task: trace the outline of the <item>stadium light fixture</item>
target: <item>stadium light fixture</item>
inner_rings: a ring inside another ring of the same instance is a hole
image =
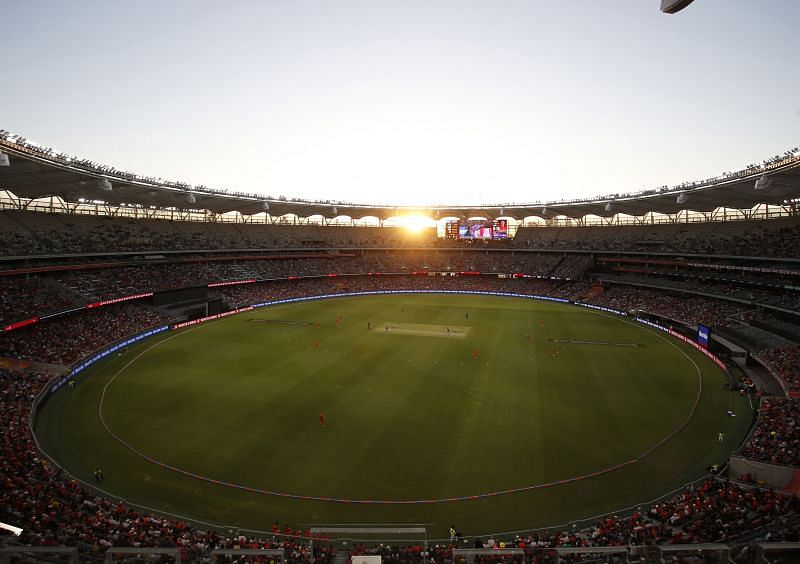
[[[662,13],[670,14],[674,14],[682,10],[692,3],[694,0],[662,0],[660,9]]]
[[[9,155],[8,155],[4,153],[0,152],[0,167],[6,167],[10,166],[10,162]]]
[[[101,178],[99,179],[98,180],[98,187],[100,190],[107,191],[112,191],[113,189],[111,182],[106,178]]]
[[[2,529],[10,532],[16,536],[20,536],[20,535],[23,530],[22,528],[17,527],[1,522],[0,523],[0,529]]]

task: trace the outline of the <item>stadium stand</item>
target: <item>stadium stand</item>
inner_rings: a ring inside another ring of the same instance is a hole
[[[35,255],[207,249],[354,248],[425,248],[448,246],[470,248],[472,243],[438,240],[433,228],[416,235],[400,228],[352,227],[326,227],[314,225],[252,225],[237,223],[209,223],[143,219],[113,218],[80,214],[67,215],[4,209],[0,214],[0,242],[3,256],[28,256]],[[800,258],[800,218],[795,216],[767,221],[744,220],[723,222],[604,227],[520,227],[514,240],[493,242],[492,247],[541,250],[610,251],[695,254],[723,256]]]
[[[792,391],[800,391],[800,347],[794,345],[793,347],[769,349],[761,352],[759,356],[785,381]]]
[[[800,424],[797,420],[799,402],[798,398],[789,398],[771,397],[763,399],[761,403],[759,419],[749,439],[739,454],[745,458],[766,462],[777,465],[800,466],[800,455],[797,450],[800,445]]]
[[[47,322],[38,323],[4,335],[0,339],[0,355],[17,359],[40,361],[60,365],[68,365],[109,343],[146,328],[167,321],[166,317],[158,312],[127,303],[85,310],[70,316]]]
[[[717,255],[798,258],[800,251],[800,220],[796,217],[766,221],[741,220],[737,221],[676,224],[659,224],[640,226],[576,227],[524,227],[519,229],[514,240],[514,246],[518,248],[608,251],[626,251]]]
[[[144,297],[121,303],[101,303],[140,294],[229,282],[247,283],[209,288],[206,299],[217,299],[228,309],[285,298],[375,290],[465,290],[535,294],[581,301],[630,312],[642,312],[690,329],[707,324],[758,357],[792,392],[800,393],[800,261],[800,217],[793,203],[786,218],[591,227],[520,227],[514,239],[481,243],[438,239],[432,228],[416,234],[397,228],[339,227],[289,223],[259,224],[142,219],[82,213],[59,214],[10,209],[0,210],[0,356],[68,367],[114,341],[173,320],[172,314]],[[98,558],[111,547],[178,547],[184,560],[208,560],[211,549],[281,548],[290,562],[331,561],[342,556],[376,554],[390,562],[453,561],[452,544],[377,546],[357,545],[339,552],[323,537],[275,523],[272,533],[258,537],[220,532],[132,507],[73,479],[39,452],[29,424],[36,398],[48,385],[52,376],[0,369],[0,521],[19,524],[24,530],[19,540],[0,534],[0,545],[77,546],[84,557]],[[474,541],[481,548],[513,547],[524,549],[527,562],[552,557],[551,549],[566,547],[598,547],[720,542],[737,546],[734,561],[749,562],[755,540],[800,541],[800,502],[796,495],[710,475],[694,485],[623,515],[611,515],[574,528],[495,536]],[[796,397],[762,397],[759,419],[739,455],[747,459],[797,468]],[[187,184],[140,176],[36,146],[0,130],[0,138],[21,153],[86,172],[179,189],[189,189]],[[760,399],[753,380],[743,375],[728,389]],[[742,179],[764,169],[755,165],[731,175]],[[201,186],[191,188],[199,193],[219,194]],[[27,319],[37,319],[27,326],[13,326]],[[794,160],[777,158],[770,166]]]
[[[288,248],[369,248],[432,247],[436,244],[435,232],[431,230],[412,235],[406,230],[397,228],[347,227],[328,228],[312,225],[255,225],[224,223],[208,223],[139,219],[113,219],[101,216],[52,214],[46,213],[5,210],[0,214],[0,241],[3,256],[14,256],[149,251],[162,250]]]

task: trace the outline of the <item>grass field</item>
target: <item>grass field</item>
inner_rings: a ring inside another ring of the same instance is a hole
[[[616,317],[572,306],[515,298],[453,295],[390,295],[331,299],[268,307],[153,338],[82,373],[74,389],[63,388],[47,400],[35,423],[41,447],[74,475],[91,483],[96,465],[105,471],[103,489],[137,504],[213,524],[264,531],[275,521],[297,525],[317,523],[427,523],[440,537],[452,522],[465,534],[511,531],[568,523],[650,500],[704,474],[704,468],[725,458],[745,436],[752,416],[747,400],[724,390],[725,375],[698,351],[660,332]],[[137,456],[104,428],[99,414],[117,437],[153,460],[215,480],[281,493],[362,500],[423,500],[476,495],[573,478],[633,460],[680,427],[690,415],[703,385],[688,426],[637,463],[591,478],[513,494],[445,503],[363,504],[291,499],[216,484],[184,475]],[[320,427],[319,412],[325,412],[326,427]]]

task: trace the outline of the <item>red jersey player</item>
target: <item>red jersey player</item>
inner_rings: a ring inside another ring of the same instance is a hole
[[[325,427],[325,416],[324,412],[320,412],[319,417],[320,426],[323,427]]]

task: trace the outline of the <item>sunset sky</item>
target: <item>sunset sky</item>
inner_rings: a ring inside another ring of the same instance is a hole
[[[800,1],[698,0],[678,15],[660,14],[657,0],[505,0],[317,0],[225,2],[199,0],[118,2],[80,1],[4,2],[0,27],[4,37],[0,97],[0,127],[63,151],[138,173],[273,196],[393,204],[534,202],[632,191],[712,176],[774,155],[800,143],[800,74],[797,59]]]

